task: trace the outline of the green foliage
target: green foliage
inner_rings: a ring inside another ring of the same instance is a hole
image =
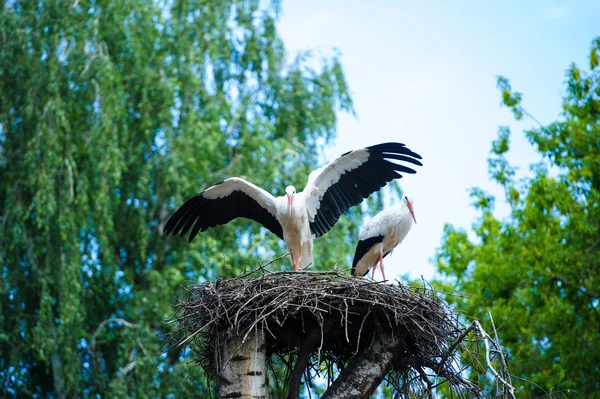
[[[464,231],[445,226],[442,244],[436,255],[438,270],[448,278],[455,291],[465,294],[465,298],[449,297],[465,314],[487,320],[486,312],[490,309],[498,325],[507,320],[499,331],[500,340],[510,353],[511,370],[519,379],[512,379],[523,397],[536,397],[550,390],[573,390],[583,397],[599,397],[600,333],[600,190],[600,71],[597,67],[600,39],[593,41],[590,59],[591,71],[587,73],[573,65],[568,69],[561,117],[548,125],[528,130],[525,135],[545,159],[532,167],[533,177],[515,181],[513,169],[503,156],[509,149],[510,131],[501,127],[498,139],[493,145],[489,165],[491,177],[503,186],[512,213],[506,220],[498,220],[493,214],[494,199],[480,189],[474,189],[472,195],[480,215],[473,225],[473,239]],[[512,109],[517,119],[527,115],[521,104],[522,95],[513,92],[507,79],[499,78],[498,83],[505,106]]]
[[[280,241],[253,222],[241,220],[199,236],[190,246],[185,239],[163,237],[162,228],[172,211],[186,199],[219,180],[232,175],[244,176],[277,195],[284,184],[304,182],[310,170],[320,164],[319,153],[335,132],[336,110],[352,111],[352,105],[339,59],[319,59],[321,68],[311,69],[313,55],[304,53],[288,64],[283,44],[275,28],[279,6],[254,0],[205,1],[201,0],[147,1],[138,0],[48,2],[17,0],[0,5],[0,268],[0,384],[4,393],[13,397],[199,397],[208,389],[201,377],[188,379],[189,352],[177,349],[161,352],[171,310],[169,305],[188,283],[228,276],[284,250]],[[315,259],[322,268],[343,262],[354,244],[341,237],[354,237],[361,216],[358,209],[317,242]]]
[[[501,93],[502,101],[504,105],[508,107],[512,110],[515,117],[518,120],[522,119],[523,115],[522,109],[520,105],[522,98],[522,94],[518,92],[513,92],[509,81],[506,77],[498,76],[497,79],[497,86]]]

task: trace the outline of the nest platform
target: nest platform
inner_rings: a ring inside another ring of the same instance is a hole
[[[309,348],[309,360],[306,369],[310,375],[318,374],[331,384],[334,370],[342,370],[354,356],[368,350],[377,337],[395,338],[393,365],[386,378],[398,393],[430,390],[443,382],[450,384],[452,391],[478,397],[481,393],[479,388],[463,377],[458,351],[464,348],[464,338],[472,329],[462,324],[458,315],[432,290],[426,287],[409,287],[398,282],[385,284],[347,275],[335,270],[330,272],[271,272],[261,268],[234,278],[190,286],[189,297],[176,305],[176,327],[172,336],[172,344],[189,344],[207,376],[216,381],[218,366],[218,349],[225,337],[235,335],[244,339],[257,332],[264,337],[267,360],[276,357],[290,362],[286,379],[292,375],[291,359],[297,359],[304,343],[312,338],[314,342]]]

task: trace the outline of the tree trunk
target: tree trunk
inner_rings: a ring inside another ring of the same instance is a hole
[[[51,360],[52,370],[54,385],[54,393],[58,399],[66,399],[65,382],[63,372],[63,367],[59,351],[53,351],[51,355]]]
[[[335,381],[324,394],[320,399],[366,399],[370,397],[380,384],[383,379],[391,369],[394,353],[398,351],[398,346],[402,344],[403,340],[403,334],[397,334],[393,336],[389,333],[380,334],[375,336],[371,345],[366,347],[352,359],[347,368],[343,370]]]
[[[226,338],[218,351],[219,355],[217,362],[219,369],[219,398],[255,398],[268,399],[268,388],[266,378],[266,362],[264,338],[260,332],[252,332],[245,341],[242,341],[242,337],[236,336]]]

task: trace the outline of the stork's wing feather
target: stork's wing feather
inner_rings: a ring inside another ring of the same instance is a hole
[[[394,179],[403,177],[401,173],[413,174],[417,172],[406,166],[389,160],[404,161],[421,166],[421,156],[413,152],[402,143],[384,143],[377,145],[346,153],[325,166],[314,171],[310,175],[304,192],[305,198],[305,204],[308,212],[311,231],[317,238],[330,230],[338,220],[340,215],[353,206],[357,205],[374,192],[378,190]]]
[[[353,261],[351,272],[352,275],[355,275],[356,271],[356,267],[358,263],[363,257],[366,254],[371,250],[373,246],[384,241],[384,235],[379,235],[362,240],[360,240],[357,245]],[[369,269],[367,269],[363,275],[365,275],[368,273]]]
[[[186,202],[170,217],[165,226],[164,233],[183,236],[191,229],[189,240],[190,243],[199,231],[204,231],[217,225],[225,224],[238,217],[248,218],[258,222],[282,239],[283,233],[282,227],[276,217],[276,199],[271,194],[255,185],[241,178],[230,178],[213,186],[198,194]]]

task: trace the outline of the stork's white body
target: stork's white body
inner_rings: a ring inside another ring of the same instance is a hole
[[[283,230],[283,239],[288,249],[291,253],[292,266],[294,266],[294,260],[300,259],[300,268],[305,268],[313,263],[313,235],[310,229],[309,218],[304,199],[304,193],[301,192],[296,194],[291,207],[291,217],[288,207],[287,198],[284,196],[276,198],[277,218],[281,225]]]
[[[359,242],[353,265],[352,273],[357,276],[362,276],[368,273],[371,268],[375,268],[378,262],[382,264],[382,259],[387,255],[392,253],[395,247],[399,245],[405,238],[413,225],[413,216],[404,198],[400,204],[385,209],[372,218],[364,227],[361,232],[359,238]],[[365,247],[360,250],[361,245]]]

